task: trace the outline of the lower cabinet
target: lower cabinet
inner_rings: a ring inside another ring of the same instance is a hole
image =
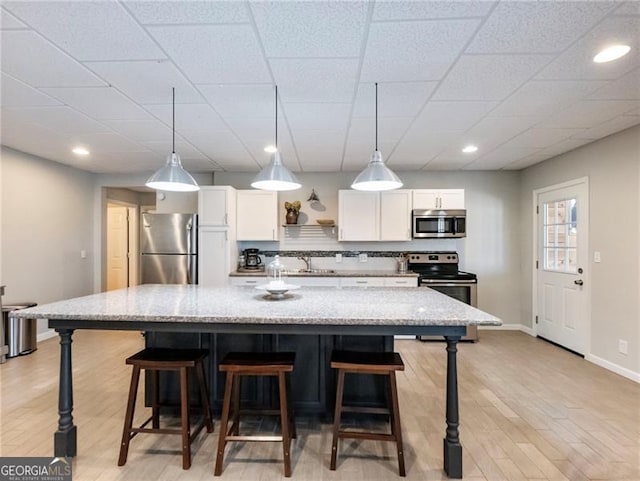
[[[330,416],[334,409],[336,377],[329,364],[332,350],[393,351],[393,336],[355,336],[279,334],[273,335],[251,334],[163,333],[153,332],[145,335],[147,347],[203,348],[211,351],[206,366],[212,409],[220,413],[224,392],[225,375],[217,370],[218,363],[228,351],[292,351],[296,353],[296,364],[291,380],[291,396],[297,413]],[[369,406],[381,406],[385,404],[386,388],[380,376],[350,375],[345,387],[345,404]],[[277,386],[270,377],[244,377],[242,383],[242,403],[249,408],[275,405],[277,398]],[[175,404],[179,403],[179,381],[175,373],[162,373],[160,398],[163,403]],[[190,379],[191,398],[196,405],[199,399],[195,379]],[[149,405],[150,383],[146,382],[146,400]]]

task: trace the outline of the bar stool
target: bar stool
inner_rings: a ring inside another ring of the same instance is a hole
[[[126,364],[131,364],[133,368],[126,412],[118,466],[123,466],[126,462],[131,439],[139,433],[178,434],[182,436],[182,447],[183,469],[189,469],[191,464],[191,443],[205,426],[208,433],[213,432],[213,422],[211,417],[209,399],[203,364],[203,360],[208,354],[208,350],[190,349],[147,348],[126,359]],[[181,429],[160,428],[159,417],[161,404],[159,402],[159,371],[178,371],[180,378],[180,393]],[[137,428],[132,427],[141,368],[152,372],[152,415]],[[203,419],[192,433],[190,424],[189,409],[188,373],[191,369],[195,370],[199,385],[203,412]],[[149,422],[153,422],[151,428],[144,428]]]
[[[404,371],[404,364],[399,354],[395,352],[373,352],[333,351],[330,363],[331,367],[338,370],[338,376],[335,409],[330,470],[336,470],[338,439],[363,439],[387,441],[392,441],[396,443],[399,471],[400,476],[405,476],[404,456],[395,371]],[[343,405],[344,382],[346,373],[365,374],[371,374],[388,376],[391,408],[378,408],[347,406]],[[388,414],[390,418],[391,433],[359,432],[341,430],[340,425],[342,412],[350,412],[376,414]]]
[[[296,438],[296,428],[292,409],[288,399],[287,385],[289,380],[285,373],[293,372],[295,353],[287,352],[232,352],[227,354],[219,364],[219,370],[226,373],[226,379],[218,446],[214,473],[216,477],[222,474],[224,453],[227,442],[232,441],[283,442],[284,472],[285,477],[291,477],[291,467],[290,450],[291,438]],[[239,435],[240,398],[240,382],[242,376],[273,376],[278,378],[279,394],[279,409],[273,409],[251,410],[255,414],[279,415],[281,419],[281,436],[249,435]],[[234,405],[231,417],[232,424],[229,429],[228,424],[230,416],[232,395]]]

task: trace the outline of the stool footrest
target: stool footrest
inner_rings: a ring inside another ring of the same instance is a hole
[[[375,414],[382,414],[387,415],[392,414],[388,408],[380,407],[365,407],[347,406],[343,406],[341,410],[344,412],[358,413]]]
[[[263,435],[226,435],[226,441],[237,441],[260,442],[283,442],[283,436]]]
[[[393,441],[397,441],[396,436],[392,434],[382,433],[365,432],[349,431],[342,431],[342,430],[338,432],[338,437],[342,439],[366,439],[370,440]]]

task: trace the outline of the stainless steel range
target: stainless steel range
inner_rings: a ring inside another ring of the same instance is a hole
[[[447,251],[434,252],[412,253],[407,254],[408,262],[408,269],[419,274],[418,285],[434,289],[477,308],[477,278],[475,274],[458,270],[459,259],[457,252]],[[477,326],[468,326],[466,335],[462,340],[478,341]],[[419,340],[443,340],[442,336],[421,336]]]

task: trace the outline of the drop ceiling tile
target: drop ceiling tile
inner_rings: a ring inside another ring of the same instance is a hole
[[[503,117],[514,116],[543,116],[551,114],[576,101],[587,96],[607,83],[603,81],[530,81],[502,103],[490,115]]]
[[[126,173],[153,172],[162,166],[167,160],[159,156],[156,153],[148,151],[132,152],[116,153],[110,152],[91,154],[91,158],[89,162],[93,163],[92,171],[100,173]]]
[[[588,128],[623,114],[638,106],[640,101],[611,101],[589,100],[582,100],[566,108],[547,119],[544,123],[546,127],[557,128]]]
[[[110,128],[134,141],[140,142],[161,141],[165,141],[172,138],[172,134],[171,129],[157,120],[110,120],[102,122]]]
[[[403,81],[438,80],[443,77],[472,35],[480,21],[473,19],[455,20],[371,23],[361,75],[361,81],[369,82],[382,81]]]
[[[289,103],[284,106],[284,113],[288,121],[289,126],[294,132],[300,130],[346,130],[351,109],[351,103]]]
[[[179,154],[181,158],[198,159],[206,159],[206,157],[189,143],[184,141],[177,140],[175,144],[175,151]],[[170,138],[165,141],[143,142],[140,144],[159,155],[167,157],[172,151],[172,142]]]
[[[274,86],[271,83],[267,84],[239,84],[197,85],[197,87],[207,101],[224,117],[273,117],[275,105],[275,93]]]
[[[616,81],[611,81],[601,88],[588,97],[590,99],[615,100],[640,100],[640,68],[630,72]]]
[[[257,28],[267,57],[359,57],[362,45],[367,19],[368,4],[364,2],[267,2],[252,2],[251,7]]]
[[[419,111],[437,86],[438,82],[395,82],[391,83],[378,83],[378,117],[414,117]],[[366,117],[373,118],[375,114],[375,83],[362,83],[358,85],[353,114],[354,118]]]
[[[31,87],[24,83],[4,74],[0,74],[0,104],[4,107],[20,107],[47,106],[62,105],[59,101]]]
[[[486,152],[507,141],[513,137],[541,122],[542,117],[486,117],[465,133],[460,145],[456,145],[455,148],[461,154],[460,150],[466,145],[470,144],[477,145],[481,151]]]
[[[215,157],[215,163],[219,165],[221,170],[233,172],[258,172],[259,168],[254,159],[246,152],[236,152],[234,153],[224,153]]]
[[[622,115],[606,121],[600,124],[585,130],[574,136],[577,139],[595,140],[629,128],[640,123],[640,115]]]
[[[73,145],[81,145],[86,147],[92,154],[105,153],[140,152],[149,151],[146,147],[136,142],[130,140],[119,134],[112,132],[104,132],[100,133],[76,134],[69,134],[69,138]]]
[[[270,63],[276,82],[279,87],[279,95],[283,102],[351,102],[353,98],[356,82],[358,67],[358,59],[270,59]]]
[[[17,150],[31,153],[46,158],[53,158],[49,156],[54,153],[63,154],[70,158],[74,156],[71,152],[72,145],[68,138],[39,125],[13,118],[8,120],[7,113],[11,116],[7,109],[2,109],[2,122],[0,122],[0,135],[2,139],[2,144]]]
[[[614,11],[615,15],[640,15],[640,3],[636,0],[625,2],[618,8]]]
[[[411,124],[414,118],[402,117],[385,117],[378,120],[378,135],[379,143],[385,142],[395,142],[402,138]],[[349,129],[348,135],[349,141],[352,141],[366,144],[373,149],[375,142],[375,118],[358,118],[352,120]]]
[[[550,55],[462,55],[446,76],[433,96],[431,100],[503,100],[538,72],[545,65],[554,58]]]
[[[222,130],[220,131],[183,131],[182,136],[207,157],[217,162],[219,158],[225,156],[230,157],[238,155],[248,155],[248,152],[244,146],[238,139],[234,133],[229,130]]]
[[[175,122],[177,131],[200,131],[223,130],[228,128],[217,113],[207,104],[176,104],[175,109]],[[172,104],[161,105],[146,105],[146,110],[167,125],[171,125],[172,121]]]
[[[342,164],[342,171],[356,171],[364,169],[368,163],[374,151],[374,147],[372,143],[362,143],[349,139],[346,146],[344,158]],[[380,141],[378,147],[382,155],[385,162],[387,161],[387,154],[392,151],[396,143],[395,141]]]
[[[80,63],[60,50],[33,31],[19,30],[1,32],[2,52],[1,65],[2,71],[34,87],[79,86],[105,86],[104,82]]]
[[[559,155],[563,154],[570,151],[587,144],[591,142],[590,140],[582,139],[577,139],[573,138],[561,141],[553,145],[542,150],[542,152],[550,158]]]
[[[143,110],[137,105],[119,93],[116,89],[109,87],[89,87],[87,88],[42,88],[41,90],[71,107],[82,112],[93,119],[100,120],[143,120],[151,118],[149,114]]]
[[[54,107],[37,107],[5,109],[3,115],[7,121],[17,120],[24,122],[31,122],[64,135],[106,132],[110,131],[107,127],[68,107],[62,106],[56,106]]]
[[[137,1],[125,3],[126,7],[140,23],[149,25],[156,24],[200,24],[246,23],[250,21],[247,7],[244,2],[220,1],[191,1],[187,2],[165,1]]]
[[[173,86],[176,90],[176,103],[201,103],[203,100],[201,96],[191,84],[170,61],[142,61],[140,62],[92,62],[85,64],[109,83],[134,101],[140,104],[165,104],[171,102]]]
[[[262,141],[262,148],[275,142],[275,125],[273,117],[254,118],[248,117],[235,117],[226,119],[231,129],[241,138],[246,138],[258,140]],[[283,116],[279,116],[278,129],[278,136],[282,138],[286,128],[286,126]]]
[[[196,159],[183,157],[182,159],[183,166],[191,173],[206,173],[214,171],[221,171],[223,170],[219,165],[212,161],[205,158],[201,159]]]
[[[500,2],[483,25],[467,49],[467,53],[546,53],[561,52],[586,32],[612,9],[615,3],[603,2]]]
[[[251,26],[247,25],[216,25],[214,26],[182,26],[148,27],[149,32],[193,83],[253,83],[270,82],[271,78],[258,41]]]
[[[456,160],[450,159],[445,159],[438,156],[421,169],[427,171],[443,171],[460,170],[466,166],[472,159],[469,158]]]
[[[461,102],[429,101],[423,110],[416,118],[415,122],[411,128],[412,131],[423,132],[433,130],[466,130],[470,128],[485,116],[499,104],[496,102]]]
[[[539,127],[530,129],[523,133],[515,137],[509,141],[509,145],[525,147],[540,148],[547,148],[557,143],[568,139],[575,135],[582,133],[585,129],[575,128],[541,128]]]
[[[27,28],[27,26],[6,10],[1,8],[0,9],[0,30],[11,29],[20,29]]]
[[[342,160],[345,136],[345,132],[341,131],[314,131],[308,130],[304,131],[293,132],[293,139],[295,143],[298,155],[299,162],[303,171],[307,172],[312,171],[339,171]]]
[[[265,144],[264,140],[241,137],[243,143],[251,155],[261,167],[266,166],[270,161],[273,154],[264,151]],[[300,167],[295,150],[290,139],[283,137],[279,142],[278,148],[280,152],[283,163],[292,170],[299,171]]]
[[[524,157],[517,161],[511,163],[504,167],[503,170],[520,170],[531,166],[541,162],[551,157],[543,152],[539,152],[534,154]]]
[[[412,1],[384,1],[375,3],[373,15],[373,21],[404,20],[433,19],[453,18],[476,17],[483,17],[490,11],[495,2],[489,1],[469,1],[430,1],[426,2]]]
[[[540,148],[526,147],[509,142],[499,147],[493,151],[466,165],[462,170],[499,170],[510,164],[540,151]]]
[[[116,60],[161,59],[166,57],[144,30],[118,2],[80,2],[76,1],[60,2],[45,2],[37,1],[15,2],[4,2],[5,7],[47,38],[78,60]]]
[[[455,130],[447,131],[438,130],[434,129],[428,130],[415,129],[412,127],[400,142],[393,152],[388,154],[387,163],[395,168],[410,168],[419,169],[453,144],[457,144],[464,132]]]
[[[536,77],[542,79],[578,79],[582,80],[591,79],[617,79],[634,68],[640,66],[640,17],[613,17],[605,20],[559,56]],[[629,45],[633,48],[630,53],[613,62],[595,64],[592,59],[603,47],[614,43],[620,43]]]

